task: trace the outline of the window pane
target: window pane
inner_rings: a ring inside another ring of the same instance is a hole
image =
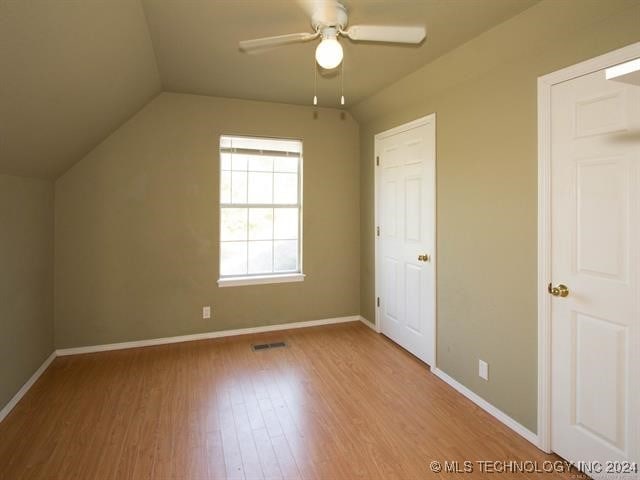
[[[272,191],[273,187],[273,173],[263,173],[249,172],[249,190],[248,199],[249,203],[268,204],[273,203],[273,195]]]
[[[281,204],[298,204],[298,174],[280,173],[276,173],[274,180],[274,203]]]
[[[231,154],[227,153],[221,153],[221,169],[224,170],[231,170]]]
[[[296,240],[286,241],[279,240],[281,241],[274,241],[274,271],[278,272],[289,271],[297,271],[298,267],[298,243]]]
[[[273,254],[272,250],[273,246],[273,241],[253,241],[249,243],[249,255],[248,274],[269,273],[273,272]]]
[[[271,240],[273,237],[273,227],[274,217],[272,208],[255,208],[249,210],[249,240]]]
[[[231,156],[232,170],[237,171],[247,171],[248,159],[246,155],[238,154],[233,153]]]
[[[275,172],[290,172],[297,173],[298,169],[298,157],[280,157],[275,159],[274,168]]]
[[[231,203],[231,172],[227,171],[221,171],[220,194],[220,199],[221,203]]]
[[[223,136],[220,140],[220,167],[220,274],[225,277],[237,276],[279,274],[299,272],[301,263],[299,238],[301,226],[300,193],[302,162],[302,142],[295,140]],[[249,208],[252,204],[258,208]]]
[[[298,208],[278,208],[274,210],[274,239],[298,239]]]
[[[232,203],[247,203],[247,172],[237,172],[233,171],[232,174],[232,199],[231,197]]]
[[[252,171],[273,172],[273,158],[265,156],[249,156],[248,170]]]
[[[247,275],[247,242],[223,242],[221,245],[221,254],[220,265],[221,275],[225,276],[232,275]]]
[[[242,240],[247,240],[247,208],[221,208],[221,241]]]

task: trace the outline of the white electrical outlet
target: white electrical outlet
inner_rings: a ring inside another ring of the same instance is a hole
[[[482,360],[479,360],[479,368],[478,375],[482,378],[488,381],[489,374],[489,370],[488,363]]]
[[[205,319],[210,319],[211,317],[211,307],[209,306],[204,306],[202,310],[202,318]]]

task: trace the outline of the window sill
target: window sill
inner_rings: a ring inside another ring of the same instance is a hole
[[[301,273],[297,273],[293,274],[273,275],[259,276],[237,277],[232,277],[222,278],[217,281],[219,288],[227,287],[242,286],[265,284],[287,283],[294,282],[300,282],[304,281],[305,275]]]

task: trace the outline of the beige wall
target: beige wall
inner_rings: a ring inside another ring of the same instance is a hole
[[[48,181],[0,175],[0,409],[3,408],[53,351],[53,183]]]
[[[437,287],[438,315],[437,366],[527,427],[536,432],[537,359],[536,252],[537,226],[537,77],[575,63],[640,40],[640,1],[584,0],[577,2],[547,0],[431,63],[352,109],[361,126],[361,315],[374,320],[373,193],[373,134],[433,112],[437,114],[437,231],[438,260]],[[490,382],[482,381],[477,374],[479,357],[490,363]]]
[[[332,109],[319,109],[317,115],[308,107],[163,93],[56,181],[55,320],[56,346],[60,348],[109,343],[359,314],[359,130],[351,116]],[[218,269],[219,175],[218,143],[220,134],[235,134],[302,138],[304,145],[304,271],[307,279],[301,283],[225,288],[217,288]],[[212,305],[213,319],[204,321],[200,316],[202,305]]]

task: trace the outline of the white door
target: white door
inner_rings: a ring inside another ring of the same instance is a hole
[[[640,87],[606,80],[604,69],[554,86],[551,93],[551,249],[553,288],[563,284],[568,288],[568,296],[553,296],[551,310],[552,357],[551,414],[551,448],[570,461],[600,463],[583,465],[583,470],[595,478],[640,478],[632,465],[605,462],[640,462]],[[598,471],[604,468],[623,475],[607,476]],[[562,294],[561,289],[550,293]]]
[[[435,114],[376,136],[377,182],[376,200],[377,234],[377,293],[379,300],[378,316],[381,320],[382,333],[428,364],[433,366],[435,350],[435,138]]]

